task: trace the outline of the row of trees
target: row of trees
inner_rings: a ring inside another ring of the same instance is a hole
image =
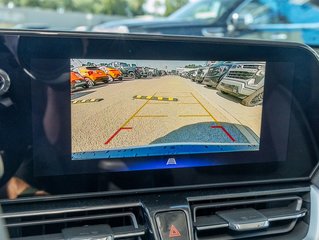
[[[190,64],[189,64],[184,67],[186,68],[197,68],[202,67],[202,65]]]
[[[0,0],[0,4],[13,6],[20,7],[38,7],[48,9],[60,9],[72,11],[86,12],[96,14],[119,15],[127,16],[131,17],[133,16],[147,14],[146,10],[144,8],[145,2],[148,0]],[[187,0],[154,0],[154,5],[164,4],[166,8],[165,15],[168,15],[176,10],[189,1]]]

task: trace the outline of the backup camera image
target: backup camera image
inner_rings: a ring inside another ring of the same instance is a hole
[[[151,156],[172,156],[182,154],[198,154],[228,152],[258,151],[260,134],[264,85],[266,62],[214,61],[147,60],[105,59],[71,59],[70,79],[71,99],[72,137],[72,160],[121,158]]]

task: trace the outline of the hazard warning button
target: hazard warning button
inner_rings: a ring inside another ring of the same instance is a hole
[[[164,212],[163,212],[156,214],[156,221],[159,232],[162,240],[189,240],[188,224],[187,223],[186,215],[183,211],[179,210],[174,211]]]
[[[178,229],[173,225],[171,225],[169,235],[170,238],[177,237],[181,237],[182,236]]]

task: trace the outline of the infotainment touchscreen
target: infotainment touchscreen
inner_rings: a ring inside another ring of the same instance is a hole
[[[262,110],[266,63],[255,61],[217,61],[209,60],[205,61],[106,59],[70,59],[71,126],[72,160],[119,159],[142,157],[169,156],[165,165],[176,165],[175,156],[199,154],[259,151],[261,130]]]
[[[78,36],[64,33],[46,34],[41,32],[30,36],[25,33],[18,37],[4,38],[15,45],[7,52],[16,51],[15,55],[8,59],[8,69],[1,67],[11,77],[11,86],[7,94],[13,101],[3,102],[4,111],[1,117],[2,137],[1,154],[5,169],[15,172],[19,165],[19,174],[31,174],[40,184],[50,184],[55,190],[46,192],[80,192],[89,188],[93,191],[102,191],[112,189],[136,189],[162,187],[233,183],[295,178],[308,176],[317,162],[317,151],[315,142],[318,131],[317,96],[316,83],[318,62],[315,55],[305,46],[296,44],[205,38],[162,36],[95,34],[89,33]],[[65,190],[56,181],[72,187]]]

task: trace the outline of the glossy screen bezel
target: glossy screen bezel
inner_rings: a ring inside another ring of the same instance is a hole
[[[207,39],[202,38],[128,35],[108,35],[92,34],[60,33],[55,36],[24,33],[19,33],[20,37],[26,38],[30,42],[37,40],[61,43],[67,41],[75,44],[84,42],[88,45],[86,53],[74,51],[69,53],[61,52],[52,53],[52,58],[70,59],[75,58],[109,58],[152,59],[172,59],[199,60],[210,59],[213,53],[215,58],[232,61],[265,61],[269,63],[283,62],[290,63],[294,66],[294,77],[291,81],[292,87],[291,91],[292,99],[291,111],[301,117],[295,120],[297,124],[303,121],[303,125],[306,130],[312,127],[308,141],[313,146],[309,148],[310,155],[305,159],[299,159],[292,154],[298,144],[297,133],[290,127],[288,153],[286,161],[262,161],[258,163],[249,163],[209,167],[169,169],[126,172],[98,173],[93,171],[85,172],[78,171],[74,172],[66,170],[65,174],[53,176],[45,176],[44,168],[35,163],[35,175],[40,182],[49,184],[53,179],[55,184],[73,184],[81,182],[111,181],[115,179],[120,179],[119,188],[123,190],[158,188],[170,188],[186,186],[205,185],[238,184],[240,182],[254,182],[283,181],[301,179],[308,179],[316,164],[316,137],[319,130],[315,125],[318,116],[309,116],[310,109],[304,103],[308,102],[318,103],[313,98],[318,88],[313,88],[311,97],[306,100],[304,92],[309,90],[309,86],[305,88],[301,88],[300,80],[307,79],[312,85],[318,75],[318,61],[311,51],[302,45],[254,41]],[[108,191],[109,189],[101,187],[93,187],[89,184],[83,184],[83,186],[76,188],[73,193]],[[48,50],[40,47],[33,54],[32,58],[48,58]],[[71,192],[58,191],[53,187],[52,193],[61,194],[67,194]],[[310,63],[305,66],[305,62]]]

